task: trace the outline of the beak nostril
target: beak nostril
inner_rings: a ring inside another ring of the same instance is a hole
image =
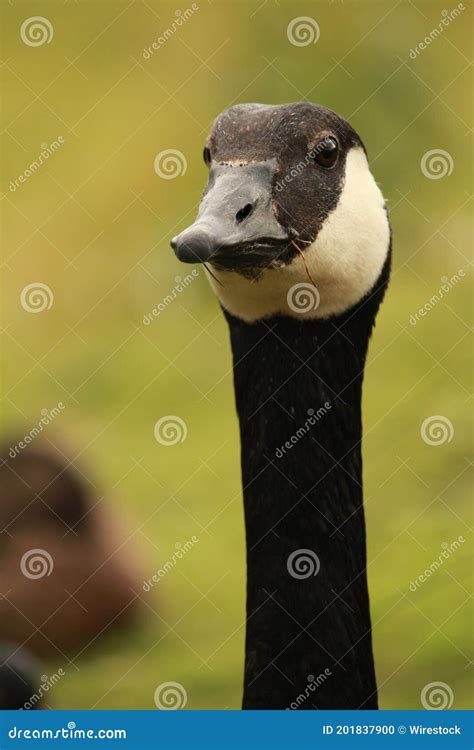
[[[248,203],[241,209],[236,213],[235,219],[236,223],[240,223],[244,221],[252,212],[254,207],[252,204]]]

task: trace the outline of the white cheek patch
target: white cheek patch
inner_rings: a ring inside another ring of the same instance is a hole
[[[390,232],[383,196],[370,171],[365,154],[361,148],[354,148],[347,154],[344,185],[337,205],[324,222],[315,241],[303,250],[310,274],[316,285],[317,293],[311,287],[302,258],[298,256],[287,266],[263,271],[256,280],[248,279],[237,273],[212,270],[224,286],[222,286],[209,276],[210,283],[224,308],[237,317],[249,322],[279,314],[300,318],[323,318],[342,313],[358,302],[374,285],[380,274],[388,253]],[[293,289],[297,284],[305,284],[306,292],[302,287]]]

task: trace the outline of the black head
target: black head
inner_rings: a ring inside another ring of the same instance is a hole
[[[281,309],[287,290],[299,280],[316,279],[330,283],[323,312],[341,307],[334,300],[335,286],[347,276],[347,263],[355,262],[356,286],[361,287],[376,279],[388,249],[388,226],[383,199],[369,171],[364,147],[360,138],[350,125],[336,113],[318,105],[299,103],[282,105],[242,104],[224,111],[216,120],[204,149],[204,160],[210,172],[196,221],[173,239],[171,244],[178,258],[187,263],[210,262],[225,291],[215,290],[225,308],[245,318],[246,314],[231,298],[235,296],[231,289],[235,284],[239,287],[236,293],[246,307],[256,291],[247,289],[250,280],[269,281],[264,295],[270,303],[248,311],[249,319],[287,310]],[[361,268],[360,249],[356,249],[355,257],[344,251],[348,238],[364,228],[364,214],[378,249],[367,247],[367,269]],[[344,307],[353,302],[354,293],[340,301]],[[339,275],[333,265],[340,258],[342,262]],[[318,240],[322,247],[316,255]]]

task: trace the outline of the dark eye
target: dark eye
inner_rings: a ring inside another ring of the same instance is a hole
[[[212,158],[211,157],[211,153],[209,148],[205,147],[203,151],[203,157],[205,164],[209,167],[211,163]]]
[[[338,157],[339,147],[338,143],[335,137],[331,136],[327,136],[322,140],[313,148],[312,153],[315,162],[320,166],[326,168],[330,168],[334,166]]]

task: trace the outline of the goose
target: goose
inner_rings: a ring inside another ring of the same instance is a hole
[[[243,709],[376,709],[378,705],[366,569],[366,536],[363,503],[361,448],[361,396],[368,342],[390,275],[391,231],[384,199],[370,171],[364,144],[349,123],[334,112],[312,103],[269,105],[252,103],[233,106],[217,116],[203,152],[209,175],[195,222],[170,241],[179,261],[204,264],[229,326],[233,360],[235,399],[240,427],[242,475],[247,554],[247,601]]]
[[[31,443],[16,453],[12,446],[19,446],[20,440],[14,435],[4,446],[0,446],[0,533],[1,540],[0,553],[0,665],[2,642],[24,644],[36,656],[57,658],[58,654],[83,652],[97,639],[120,627],[131,627],[139,620],[140,602],[134,593],[141,585],[139,568],[132,554],[124,546],[124,533],[96,495],[89,479],[66,458],[62,448],[56,448],[51,444]],[[2,678],[0,674],[0,697]]]

